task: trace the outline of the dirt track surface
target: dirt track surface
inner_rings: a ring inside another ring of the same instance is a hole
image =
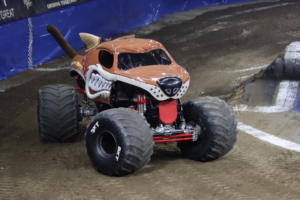
[[[97,173],[91,164],[87,156],[83,139],[77,142],[68,144],[41,144],[38,139],[36,116],[36,92],[40,86],[53,83],[73,83],[66,70],[51,72],[44,72],[32,70],[0,83],[4,92],[0,92],[0,200],[25,200],[56,199],[85,200],[138,199],[256,199],[300,199],[300,153],[283,149],[259,140],[240,131],[235,149],[222,158],[213,162],[201,163],[182,158],[177,148],[173,144],[157,146],[151,162],[143,169],[132,175],[120,178],[110,177]],[[300,38],[300,1],[282,1],[277,2],[242,5],[203,12],[203,9],[169,16],[156,23],[135,31],[138,35],[159,40],[168,48],[179,63],[188,68],[192,79],[192,85],[185,99],[189,99],[204,95],[215,95],[234,99],[238,99],[240,95],[233,92],[236,87],[268,64],[291,42]],[[249,112],[237,112],[237,119],[252,126],[300,144],[299,127],[300,114],[293,112],[264,114]],[[63,65],[61,60],[51,65]]]

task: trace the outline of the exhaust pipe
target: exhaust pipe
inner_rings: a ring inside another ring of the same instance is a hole
[[[70,58],[74,58],[77,54],[77,53],[71,46],[64,38],[60,32],[55,26],[49,25],[47,27],[47,31],[51,34],[56,41],[61,47]]]

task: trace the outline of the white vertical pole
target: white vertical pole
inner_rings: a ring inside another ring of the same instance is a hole
[[[4,6],[7,7],[7,3],[6,0],[3,0]]]

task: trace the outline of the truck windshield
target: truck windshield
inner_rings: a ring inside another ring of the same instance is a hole
[[[171,61],[165,52],[161,49],[157,49],[144,53],[120,53],[118,57],[118,65],[119,69],[123,70],[127,70],[133,68],[144,66],[155,65],[170,65]]]

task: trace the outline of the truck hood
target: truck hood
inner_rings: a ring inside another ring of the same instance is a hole
[[[124,76],[138,81],[141,82],[153,85],[157,85],[157,81],[161,78],[168,77],[177,77],[181,79],[183,83],[184,83],[189,80],[189,75],[187,71],[184,68],[179,65],[175,64],[170,64],[172,65],[155,65],[139,67],[131,69],[124,71],[120,70],[117,74],[121,76]]]

